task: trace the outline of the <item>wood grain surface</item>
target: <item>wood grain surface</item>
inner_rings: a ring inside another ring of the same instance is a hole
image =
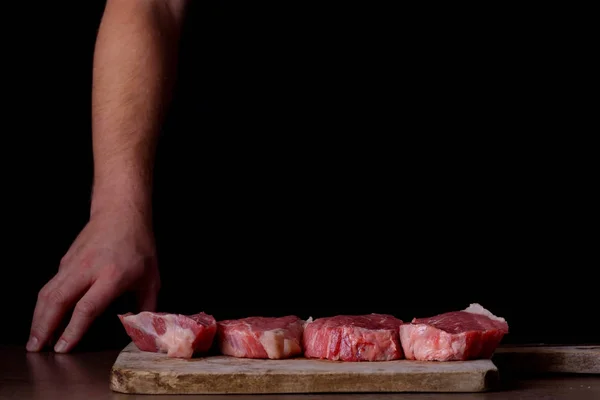
[[[493,358],[494,362],[501,371],[507,371],[511,373],[566,373],[589,374],[600,374],[600,345],[596,346],[549,346],[545,345],[533,346],[509,346],[505,345],[497,349]]]
[[[400,392],[482,392],[492,390],[500,383],[497,367],[489,359],[464,362],[423,362],[403,360],[384,362],[338,362],[300,358],[284,360],[265,360],[243,359],[225,356],[198,357],[189,360],[169,358],[164,354],[139,351],[135,344],[130,343],[118,356],[111,370],[110,385],[112,391],[135,394],[246,394],[303,393]]]

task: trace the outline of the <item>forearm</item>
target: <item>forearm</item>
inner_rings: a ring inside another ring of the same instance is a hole
[[[184,1],[118,0],[108,0],[99,29],[94,56],[92,102],[92,123],[94,166],[94,182],[91,214],[107,209],[125,207],[148,214],[151,209],[152,176],[156,143],[174,83],[178,43],[183,13]]]

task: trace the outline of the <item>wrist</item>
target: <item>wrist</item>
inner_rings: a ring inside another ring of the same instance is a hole
[[[91,201],[90,216],[93,217],[102,214],[118,214],[137,219],[150,223],[152,216],[152,193],[151,184],[148,180],[140,179],[129,179],[121,177],[122,178],[109,180],[95,179]]]

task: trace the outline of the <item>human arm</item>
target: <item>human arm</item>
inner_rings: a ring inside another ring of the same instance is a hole
[[[27,350],[39,351],[56,335],[62,335],[54,350],[62,352],[70,351],[81,338],[91,323],[116,297],[129,290],[135,290],[139,295],[140,309],[154,309],[160,281],[155,253],[152,229],[152,176],[157,139],[174,84],[178,42],[186,4],[185,0],[108,0],[99,29],[94,55],[92,101],[92,123],[94,170],[94,180],[89,222],[85,226],[61,261],[58,272],[40,291],[34,313]],[[74,311],[64,332],[56,331],[70,309]]]
[[[148,217],[151,211],[152,170],[154,162],[154,153],[158,134],[174,81],[177,56],[177,46],[186,2],[182,0],[109,0],[99,29],[94,60],[92,109],[93,115],[94,189],[91,212],[92,216],[109,208],[127,206],[132,211]]]

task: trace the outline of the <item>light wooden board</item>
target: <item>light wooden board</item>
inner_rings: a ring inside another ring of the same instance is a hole
[[[131,342],[118,356],[111,371],[110,384],[113,391],[124,393],[149,394],[259,394],[286,393],[387,392],[481,392],[494,389],[499,381],[498,369],[489,359],[464,362],[422,362],[402,360],[385,362],[338,362],[300,358],[284,360],[265,360],[245,359],[223,356],[198,357],[189,360],[169,358],[164,354],[139,351]]]
[[[567,373],[590,374],[600,374],[600,346],[549,346],[545,345],[533,346],[509,346],[505,345],[497,349],[493,359],[500,371],[506,370],[512,373]]]

